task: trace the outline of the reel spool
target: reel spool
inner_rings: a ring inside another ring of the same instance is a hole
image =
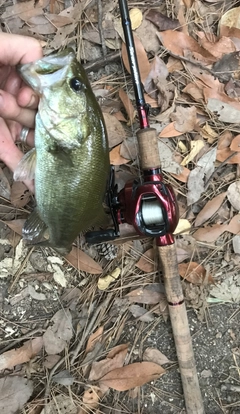
[[[142,218],[146,226],[151,226],[162,225],[164,222],[163,214],[162,209],[158,202],[154,197],[150,197],[149,199],[144,199],[142,203]]]

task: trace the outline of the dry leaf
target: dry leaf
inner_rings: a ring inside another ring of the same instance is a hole
[[[169,74],[167,67],[163,60],[161,59],[157,56],[156,55],[151,63],[151,68],[149,73],[144,83],[144,90],[153,98],[157,99],[158,95],[158,90],[155,84],[159,81],[160,81],[163,87],[164,85],[166,90],[169,85],[169,84],[166,80]],[[160,94],[163,94],[163,91],[160,91]]]
[[[61,358],[61,356],[59,355],[47,355],[45,359],[44,358],[43,366],[49,369],[53,368],[53,367]]]
[[[98,412],[94,410],[96,410],[98,409],[100,397],[101,399],[103,395],[101,391],[98,387],[94,386],[90,386],[92,387],[86,390],[85,389],[82,399],[83,408],[82,406],[80,409],[81,410],[76,413],[79,414],[85,414],[89,413]]]
[[[136,112],[131,101],[125,91],[121,88],[119,90],[119,96],[121,100],[128,115],[129,121],[129,125],[132,125],[133,122],[136,114]],[[121,141],[118,142],[113,145],[116,145],[120,143]]]
[[[25,378],[18,376],[9,376],[7,377],[0,378],[0,396],[1,394],[0,403],[0,410],[1,414],[15,414],[20,411],[33,393],[33,382]]]
[[[96,262],[89,256],[85,253],[79,249],[73,246],[72,250],[65,258],[69,264],[70,264],[77,269],[93,274],[98,274],[102,273],[102,268],[100,264]]]
[[[190,262],[186,263],[180,263],[178,266],[179,273],[184,280],[186,280],[191,283],[196,284],[202,284],[207,281],[209,283],[214,283],[214,280],[211,275],[208,275],[207,280],[206,279],[206,269],[201,265],[195,262]]]
[[[200,81],[196,80],[193,84],[193,82],[188,83],[184,89],[183,88],[182,92],[190,95],[194,100],[194,101],[202,103],[203,101],[204,103],[203,86]]]
[[[120,154],[121,148],[121,144],[120,144],[118,145],[110,151],[109,155],[110,157],[110,163],[113,165],[120,165],[128,163],[131,160],[123,158]]]
[[[230,123],[240,123],[240,103],[235,99],[230,97],[224,93],[217,90],[208,88],[204,88],[203,93],[204,91],[204,96],[207,103],[207,107],[214,115],[218,117],[219,121]]]
[[[54,323],[48,327],[46,331],[43,335],[43,340],[46,352],[49,354],[57,354],[62,351],[69,342],[71,338],[73,333],[72,328],[72,317],[69,309],[60,309],[53,317],[50,322]]]
[[[166,172],[176,174],[181,174],[181,173],[184,169],[184,167],[180,166],[178,162],[176,161],[175,152],[173,144],[170,139],[164,138],[160,138],[162,139],[158,139],[158,145],[159,153],[161,164],[161,168]]]
[[[11,191],[9,182],[4,173],[1,167],[0,169],[0,196],[9,200],[10,200],[11,195]]]
[[[184,183],[187,183],[190,172],[191,171],[187,168],[185,166],[180,174],[177,174],[171,173],[173,177],[180,181]]]
[[[108,358],[112,359],[117,355],[123,351],[124,351],[129,348],[129,343],[124,343],[126,344],[121,344],[114,347],[108,352],[107,357]]]
[[[233,249],[234,253],[238,254],[239,256],[240,252],[240,236],[238,235],[237,235],[233,237],[232,242]]]
[[[225,149],[217,150],[216,159],[221,162],[223,162],[227,164],[239,164],[240,162],[240,152],[236,152],[232,151],[228,148],[223,148]]]
[[[150,22],[150,21],[143,18],[141,25],[137,28],[135,32],[138,37],[141,41],[145,50],[147,53],[152,52],[156,54],[158,54],[159,50],[159,41],[156,35],[156,29],[155,25]],[[146,33],[148,34],[146,37]]]
[[[178,20],[169,18],[169,17],[154,9],[150,9],[145,16],[146,19],[149,20],[156,25],[158,29],[162,31],[179,28],[180,26],[180,24]]]
[[[163,300],[164,299],[165,301],[165,296],[163,292],[161,291],[160,284],[156,283],[154,283],[144,287],[140,287],[130,292],[125,296],[129,301],[134,303],[151,304],[156,304]]]
[[[141,42],[137,36],[133,34],[134,41],[137,57],[140,74],[140,77],[143,84],[150,71],[150,64],[149,64],[147,55],[143,46]],[[122,48],[122,57],[124,64],[125,67],[128,72],[131,73],[130,68],[126,46],[126,45],[123,41]]]
[[[142,307],[138,305],[132,304],[129,308],[129,310],[135,318],[139,320],[140,321],[149,323],[153,322],[155,318],[154,318],[153,314]]]
[[[234,7],[236,8],[232,8],[222,15],[222,16],[219,22],[219,29],[220,33],[222,33],[222,29],[221,31],[222,26],[228,27],[232,29],[232,28],[236,29],[240,29],[239,19],[240,15],[240,7]]]
[[[42,8],[47,6],[48,2],[47,1],[41,2],[35,4],[34,0],[29,0],[31,1],[25,2],[16,3],[10,6],[6,7],[6,8],[3,14],[2,12],[1,18],[4,19],[12,18],[17,16],[19,17],[24,16],[26,12],[36,9],[39,7],[40,9],[40,13]]]
[[[21,236],[22,236],[22,231],[24,224],[26,220],[27,219],[16,219],[14,220],[8,221],[4,221],[5,224],[16,233]]]
[[[106,359],[97,362],[93,362],[89,376],[89,381],[96,381],[103,377],[108,373],[113,370],[117,368],[121,368],[123,365],[125,361],[128,350],[129,345],[128,343],[126,344],[122,344],[112,349],[108,355]]]
[[[59,372],[52,377],[52,381],[58,384],[66,386],[66,387],[69,386],[73,385],[74,381],[74,377],[72,376],[68,370],[64,370]]]
[[[163,128],[159,135],[160,138],[169,138],[176,137],[182,135],[182,132],[176,130],[174,124],[174,122],[171,122],[170,124]]]
[[[219,151],[220,150],[225,149],[229,147],[233,139],[233,135],[232,135],[231,131],[224,131],[224,132],[220,137],[218,141],[217,147]]]
[[[106,276],[99,278],[98,283],[98,288],[101,290],[105,290],[109,287],[111,283],[117,279],[120,275],[121,273],[121,269],[118,267],[111,272],[111,273],[106,275]]]
[[[127,123],[127,120],[124,116],[121,111],[117,111],[119,112],[116,112],[113,114],[116,118],[117,120],[123,122]]]
[[[206,33],[198,31],[197,34],[200,39],[200,44],[203,48],[207,50],[211,50],[211,54],[218,59],[221,59],[223,55],[225,55],[227,50],[229,52],[227,53],[235,52],[236,48],[234,44],[230,38],[226,37],[222,37],[217,40],[214,35],[211,34],[213,33]]]
[[[188,205],[194,204],[198,200],[205,189],[205,184],[214,172],[215,166],[216,152],[216,148],[212,148],[206,153],[198,160],[197,165],[190,173],[188,179],[188,184],[187,182],[188,188],[187,201]]]
[[[203,138],[207,139],[208,143],[211,144],[215,142],[219,135],[218,133],[214,131],[210,125],[206,122],[206,124],[200,129],[200,133]]]
[[[107,130],[108,135],[109,147],[110,148],[114,147],[122,142],[126,136],[125,130],[124,129],[121,123],[117,120],[115,116],[107,113],[103,113],[105,123]]]
[[[177,235],[178,234],[189,234],[189,230],[191,229],[191,225],[189,221],[186,219],[179,219],[179,221],[175,230],[173,234]]]
[[[172,113],[171,118],[172,121],[174,121],[174,125],[175,129],[183,134],[184,133],[191,132],[193,131],[195,127],[197,122],[197,118],[196,107],[193,106],[191,107],[176,106],[176,112]]]
[[[186,165],[196,157],[196,156],[202,149],[205,145],[204,141],[202,140],[195,140],[197,141],[192,141],[190,142],[191,148],[191,150],[189,154],[182,160],[181,165],[185,166]]]
[[[150,104],[150,107],[154,108],[158,108],[159,106],[159,105],[156,99],[151,98],[150,96],[144,93],[144,97],[145,101],[149,106]]]
[[[156,266],[154,262],[154,250],[155,249],[151,248],[144,253],[140,259],[135,265],[141,270],[147,273],[153,272],[156,270]]]
[[[50,402],[46,404],[40,414],[78,414],[79,410],[79,409],[75,404],[72,397],[68,397],[63,393],[62,393],[58,395],[55,395],[53,399]]]
[[[9,369],[13,368],[14,366],[22,364],[28,361],[39,353],[43,346],[43,338],[41,337],[37,337],[32,340],[30,340],[24,343],[24,345],[19,348],[8,351],[0,355],[0,370]],[[0,404],[1,406],[1,401]]]
[[[11,205],[12,203],[15,207],[19,208],[23,207],[29,202],[31,195],[30,191],[23,182],[19,181],[15,181],[12,186],[11,191]]]
[[[228,277],[221,283],[211,288],[210,293],[210,294],[216,298],[214,302],[228,302],[239,303],[240,301],[240,287],[236,278],[234,278],[234,274]],[[208,298],[208,302],[212,302],[214,301],[210,298]]]
[[[211,243],[215,242],[218,238],[220,236],[226,231],[228,230],[228,225],[226,224],[220,225],[222,224],[216,224],[212,226],[206,226],[208,227],[198,229],[193,235],[194,238],[199,241]]]
[[[212,63],[216,61],[215,57],[198,44],[196,40],[184,33],[176,31],[168,30],[163,32],[157,32],[157,36],[165,48],[169,50],[173,53],[180,56],[185,56],[186,51],[194,52],[197,56],[199,60],[203,61],[205,63]]]
[[[191,8],[194,2],[194,0],[183,0],[184,3],[187,8]],[[216,1],[218,0],[214,0],[214,2]],[[208,1],[209,1],[209,0],[205,0]],[[210,0],[211,1],[213,0]]]
[[[92,334],[91,334],[88,340],[86,347],[85,353],[87,354],[87,353],[92,351],[94,347],[96,342],[101,342],[104,329],[104,328],[105,327],[101,326]]]
[[[240,134],[236,136],[232,139],[230,147],[231,151],[232,151],[236,152],[235,151],[239,152],[240,150]]]
[[[132,8],[129,12],[129,14],[131,22],[132,30],[134,30],[138,28],[141,24],[143,17],[141,10],[137,8]]]
[[[54,271],[53,276],[54,281],[61,286],[65,288],[67,285],[67,280],[64,273],[60,267],[60,266],[55,263],[52,263],[52,267]]]
[[[240,211],[240,181],[236,181],[229,186],[227,192],[227,197],[232,206],[238,211]]]
[[[120,154],[123,158],[131,160],[135,160],[137,158],[138,152],[138,146],[137,142],[136,137],[128,137],[122,142],[120,150]]]
[[[161,365],[169,363],[173,363],[173,361],[171,361],[161,352],[157,349],[153,348],[148,348],[147,347],[143,354],[143,360],[153,362],[159,365]]]
[[[227,192],[224,192],[216,196],[211,200],[207,202],[203,208],[199,213],[196,218],[195,222],[195,226],[201,226],[201,225],[215,214],[222,204],[227,194]]]
[[[228,226],[227,231],[228,231],[236,235],[239,234],[240,230],[240,214],[236,214],[231,220]]]
[[[184,249],[180,247],[177,246],[176,248],[177,256],[177,262],[180,263],[189,258],[190,257],[190,253]]]
[[[140,386],[146,383],[157,379],[166,372],[162,367],[157,364],[150,362],[140,362],[125,366],[121,368],[118,368],[110,372],[100,379],[100,383],[109,386],[109,387],[119,391],[124,391],[129,390],[137,386]]]

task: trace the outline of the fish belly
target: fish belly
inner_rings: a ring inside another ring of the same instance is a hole
[[[66,247],[69,251],[69,247],[80,232],[88,229],[96,223],[103,214],[103,208],[102,204],[105,191],[108,172],[108,159],[100,141],[92,137],[91,141],[85,142],[80,148],[61,154],[61,151],[54,153],[43,148],[43,141],[40,148],[36,148],[37,153],[35,183],[36,199],[38,212],[41,218],[47,226],[49,235],[49,244],[53,247]]]

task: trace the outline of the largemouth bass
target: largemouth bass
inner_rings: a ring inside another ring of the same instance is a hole
[[[100,222],[103,218],[104,214],[102,202],[103,202],[110,165],[107,136],[102,114],[83,67],[77,60],[72,49],[67,49],[62,52],[53,54],[33,63],[23,65],[19,67],[19,71],[25,82],[33,88],[40,98],[35,127],[35,147],[25,155],[19,164],[14,174],[14,180],[35,179],[35,188],[36,208],[26,221],[23,230],[23,238],[33,244],[39,244],[52,247],[61,254],[67,254],[71,249],[72,243],[79,233]],[[47,241],[42,241],[43,235],[47,236]]]

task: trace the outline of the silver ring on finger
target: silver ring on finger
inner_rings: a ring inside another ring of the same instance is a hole
[[[20,141],[25,144],[27,139],[27,136],[29,132],[30,128],[26,127],[23,127],[20,133]]]

